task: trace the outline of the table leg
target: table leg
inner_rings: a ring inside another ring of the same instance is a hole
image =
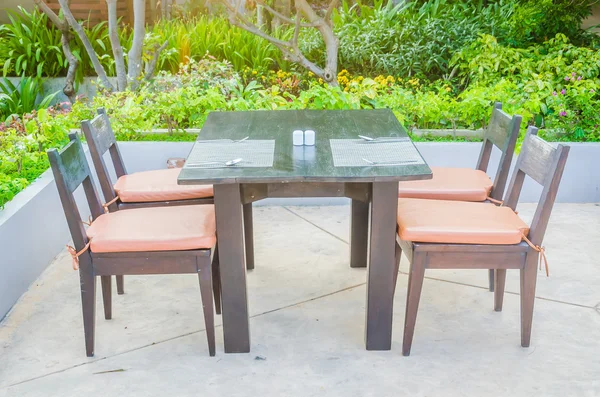
[[[250,344],[249,321],[246,279],[246,271],[244,257],[243,224],[243,216],[239,184],[215,184],[214,189],[214,196],[217,232],[219,248],[219,256],[221,283],[221,300],[224,341],[224,349],[226,353],[246,353],[250,351]]]
[[[395,259],[395,241],[398,182],[374,182],[372,189],[371,216],[369,262],[367,281],[367,292],[365,337],[367,350],[391,350],[393,307]]]
[[[367,267],[368,246],[369,230],[369,204],[370,203],[352,199],[351,204],[350,249],[350,266],[353,268],[363,268]]]
[[[254,250],[253,227],[253,208],[252,203],[248,203],[243,205],[243,213],[244,235],[246,258],[246,268],[249,270],[253,270],[255,265],[254,258]]]

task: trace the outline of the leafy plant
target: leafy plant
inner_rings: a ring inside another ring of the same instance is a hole
[[[68,67],[68,61],[64,56],[61,44],[61,33],[54,25],[50,23],[46,14],[42,13],[36,8],[31,12],[19,6],[18,11],[9,11],[9,17],[10,23],[0,25],[0,57],[3,76],[33,76],[56,77],[65,75]],[[98,54],[100,62],[110,74],[114,74],[114,62],[107,27],[105,21],[90,28],[84,20],[83,25],[93,47]],[[73,54],[79,61],[80,65],[77,71],[76,81],[81,82],[85,76],[93,75],[94,70],[90,60],[79,39],[75,38],[71,48]],[[127,47],[130,43],[131,31],[123,29],[122,34]]]
[[[514,2],[513,13],[506,23],[507,32],[506,43],[510,45],[522,47],[532,43],[539,43],[544,42],[558,34],[563,34],[573,41],[582,44],[592,41],[594,35],[581,29],[582,21],[591,14],[593,4],[598,4],[598,0],[520,0]]]
[[[22,76],[17,87],[8,79],[3,77],[3,82],[0,83],[0,115],[4,117],[29,113],[37,109],[49,107],[60,91],[45,96],[38,102],[38,95],[42,94],[42,79],[35,77],[28,77]]]
[[[8,11],[9,24],[0,25],[0,37],[4,38],[3,46],[7,55],[2,66],[4,76],[10,74],[32,76],[58,76],[65,67],[67,61],[63,54],[60,41],[61,35],[59,31],[48,27],[48,17],[36,9],[30,12],[19,6],[17,11]]]
[[[431,80],[450,75],[449,62],[455,52],[474,40],[482,33],[495,34],[500,31],[504,20],[510,12],[510,7],[497,2],[485,7],[473,7],[469,2],[453,2],[449,0],[432,0],[424,2],[401,2],[396,6],[390,1],[376,0],[373,7],[363,5],[359,2],[352,6],[345,2],[334,16],[337,34],[340,38],[340,63],[351,72],[375,75],[380,74],[399,76],[417,76],[427,78]]]

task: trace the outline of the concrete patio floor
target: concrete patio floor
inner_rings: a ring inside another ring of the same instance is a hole
[[[113,297],[113,320],[103,320],[101,295],[98,291],[96,358],[85,358],[77,272],[71,270],[70,257],[63,251],[0,324],[0,396],[83,396],[91,392],[103,396],[320,396],[600,396],[600,204],[557,204],[545,240],[551,276],[539,275],[531,348],[520,348],[519,319],[519,271],[509,271],[503,313],[493,312],[493,295],[487,291],[487,271],[427,271],[411,357],[402,357],[401,346],[407,278],[407,261],[403,257],[395,301],[392,351],[371,353],[364,349],[365,270],[348,268],[348,206],[298,207],[255,207],[256,269],[248,273],[252,347],[250,354],[224,354],[220,319],[217,315],[217,357],[208,356],[197,277],[191,275],[169,276],[126,277],[126,295]],[[520,214],[529,221],[535,207],[527,204],[518,207]]]

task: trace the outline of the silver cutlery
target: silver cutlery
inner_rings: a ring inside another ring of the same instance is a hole
[[[418,162],[414,160],[396,161],[383,161],[385,162],[372,161],[365,158],[361,159],[371,165],[390,165],[388,166],[397,165],[412,163],[416,163]]]
[[[189,164],[186,164],[187,168],[194,167],[203,167],[209,165],[223,165],[228,167],[233,166],[243,161],[243,159],[241,158],[237,158],[226,162],[219,161],[205,162],[201,162]]]
[[[405,137],[382,137],[374,138],[367,136],[361,135],[357,136],[367,142],[379,142],[400,141],[408,139]]]

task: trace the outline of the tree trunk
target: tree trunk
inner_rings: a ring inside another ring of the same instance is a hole
[[[62,92],[68,97],[71,103],[75,103],[76,99],[76,94],[74,86],[74,82],[77,69],[79,65],[79,62],[70,49],[70,45],[72,37],[70,27],[67,21],[60,19],[53,10],[51,10],[45,2],[41,0],[34,0],[35,4],[45,13],[52,22],[61,32],[61,42],[62,48],[69,65],[65,81],[65,85]]]
[[[162,51],[167,47],[169,41],[165,41],[163,44],[155,49],[153,57],[145,66],[144,78],[148,81],[151,80],[154,75],[159,58]]]
[[[260,28],[261,27],[264,25],[264,21],[263,17],[264,13],[263,7],[261,5],[257,4],[256,7],[257,20],[257,24]]]
[[[142,55],[145,32],[145,0],[133,0],[134,18],[134,32],[132,45],[128,55],[128,79],[133,90],[134,90],[138,87],[142,68]]]
[[[99,78],[102,84],[107,90],[111,91],[115,90],[108,78],[105,71],[99,60],[97,55],[84,31],[82,27],[75,19],[68,5],[68,0],[58,0],[65,17],[71,27],[76,33],[82,42],[92,62],[93,67]]]
[[[327,18],[320,18],[306,0],[295,0],[295,7],[319,30],[323,38],[326,48],[326,64],[321,76],[329,85],[337,86],[337,77],[339,42]],[[335,5],[335,0],[330,4],[330,8]]]
[[[115,66],[117,78],[117,87],[118,91],[125,91],[127,87],[127,73],[125,65],[123,50],[119,39],[117,15],[117,0],[106,0],[108,11],[108,23],[109,35],[115,62]]]
[[[243,15],[238,12],[238,5],[235,0],[219,0],[227,9],[231,23],[270,42],[282,51],[286,59],[299,64],[333,86],[337,86],[337,61],[339,46],[338,40],[334,33],[330,17],[337,4],[337,0],[332,0],[326,12],[324,17],[320,17],[305,0],[295,0],[296,14],[294,19],[279,12],[260,0],[254,0],[259,4],[271,15],[295,27],[293,38],[287,41],[278,38],[265,32]],[[326,63],[324,69],[307,59],[301,51],[298,42],[300,30],[306,27],[318,29],[326,45]],[[309,23],[302,22],[302,16],[307,19]]]
[[[75,103],[77,98],[74,83],[77,69],[79,65],[79,61],[77,59],[73,54],[70,48],[71,34],[68,30],[68,24],[64,24],[67,26],[67,31],[62,33],[61,38],[61,43],[63,51],[68,61],[69,65],[67,73],[65,80],[65,85],[63,89],[63,93],[68,97],[71,103]]]

